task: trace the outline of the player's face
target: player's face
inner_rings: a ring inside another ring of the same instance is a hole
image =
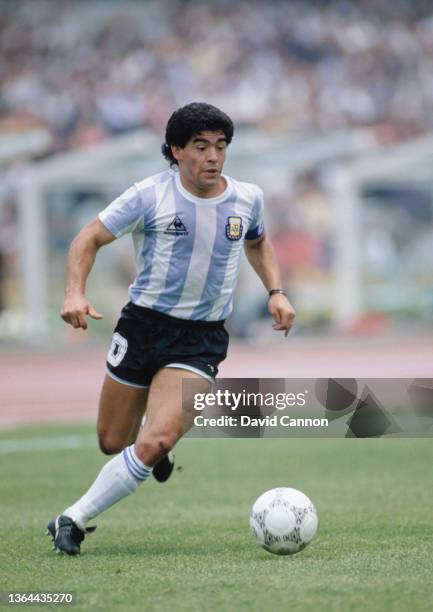
[[[172,147],[173,154],[178,162],[180,174],[185,187],[193,193],[200,196],[211,197],[220,193],[225,189],[225,182],[221,175],[226,156],[227,143],[223,132],[204,131],[193,136],[184,148],[178,147]]]

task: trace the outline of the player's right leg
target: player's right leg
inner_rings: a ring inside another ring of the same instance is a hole
[[[97,431],[100,449],[103,453],[109,455],[120,453],[125,447],[135,442],[143,420],[143,415],[146,409],[148,392],[147,388],[143,386],[133,385],[113,379],[108,373],[104,381],[100,398],[97,425]],[[158,482],[166,482],[172,473],[174,468],[174,454],[170,452],[159,460],[154,467],[153,475]]]
[[[105,454],[110,455],[119,453],[128,445],[135,441],[146,407],[148,390],[145,386],[131,385],[114,379],[107,374],[101,391],[97,424],[97,432],[100,449]]]
[[[143,386],[131,385],[115,380],[107,374],[104,381],[100,398],[97,425],[97,431],[100,448],[104,453],[109,455],[121,453],[128,446],[136,440],[146,406],[148,389]],[[47,532],[52,538],[55,549],[71,555],[79,554],[81,545],[86,533],[92,532],[93,528],[88,529],[77,521],[74,511],[68,508],[48,524]],[[157,472],[156,478],[162,482],[168,479],[173,469],[174,463],[172,458],[165,456],[156,464]],[[128,486],[119,485],[123,492],[133,492],[135,483],[130,481],[129,475],[126,473],[126,482]],[[103,496],[104,482],[100,482],[101,488],[100,495]],[[107,472],[106,478],[109,482],[113,475]],[[121,469],[123,459],[119,462]],[[103,481],[104,477],[99,478]]]
[[[193,403],[194,392],[209,392],[210,382],[199,375],[189,370],[162,368],[153,379],[149,394],[149,416],[135,443],[126,447],[122,453],[112,458],[102,469],[93,483],[85,494],[48,525],[48,531],[53,536],[55,549],[71,555],[80,554],[80,545],[86,534],[95,528],[87,528],[87,522],[135,491],[138,486],[149,477],[155,464],[170,451],[179,438],[191,427],[194,418]],[[188,395],[182,394],[182,382],[185,378],[195,380],[196,384],[188,390]]]
[[[135,440],[146,406],[148,390],[145,386],[131,385],[115,380],[107,374],[104,381],[100,398],[97,425],[97,431],[100,448],[104,453],[109,455],[119,453]],[[48,534],[52,537],[55,549],[71,555],[79,554],[81,543],[87,533],[95,529],[86,529],[84,525],[77,525],[66,510],[63,514],[58,516],[48,524]]]

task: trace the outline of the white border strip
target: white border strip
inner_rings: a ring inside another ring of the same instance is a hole
[[[179,363],[172,363],[168,364],[163,367],[170,368],[175,368],[188,370],[197,374],[204,378],[208,381],[213,384],[215,383],[215,379],[213,378],[203,371],[190,365]]]

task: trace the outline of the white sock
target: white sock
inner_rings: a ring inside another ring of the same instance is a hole
[[[148,478],[152,471],[151,467],[146,466],[135,454],[134,444],[123,450],[120,454],[111,459],[101,470],[96,479],[86,493],[76,502],[65,510],[61,513],[71,518],[83,531],[88,520],[94,518],[113,505],[136,490],[139,484]]]

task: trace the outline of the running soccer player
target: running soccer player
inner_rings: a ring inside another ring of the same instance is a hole
[[[204,103],[191,103],[174,112],[167,123],[163,155],[170,163],[170,169],[136,183],[107,207],[74,238],[68,256],[66,293],[60,316],[75,328],[87,329],[86,317],[103,318],[85,298],[85,286],[98,250],[126,233],[132,233],[137,263],[137,275],[129,291],[130,300],[123,309],[113,335],[107,358],[107,368],[100,399],[97,430],[101,451],[114,457],[106,463],[87,492],[48,524],[48,531],[58,552],[76,555],[86,534],[96,528],[86,526],[88,522],[131,493],[153,473],[162,481],[169,476],[174,465],[167,455],[193,422],[193,397],[182,397],[182,379],[196,379],[195,392],[207,393],[218,372],[218,366],[226,356],[229,339],[223,322],[230,315],[242,249],[269,293],[268,309],[274,320],[273,328],[288,334],[296,314],[283,291],[274,251],[263,229],[263,193],[256,185],[238,181],[222,173],[227,148],[233,137],[232,119],[215,107]],[[140,429],[144,411],[146,418]]]

